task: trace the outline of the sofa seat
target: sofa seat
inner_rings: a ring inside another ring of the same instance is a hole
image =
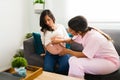
[[[85,79],[90,80],[120,80],[120,69],[110,74],[102,75],[95,75],[89,74],[85,74]]]

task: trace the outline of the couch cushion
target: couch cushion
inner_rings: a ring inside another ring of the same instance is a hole
[[[42,44],[40,33],[37,33],[33,32],[34,43],[35,51],[38,55],[39,54],[46,52],[44,50],[44,48]]]
[[[70,49],[76,51],[82,51],[83,49],[83,48],[82,44],[76,42],[72,42],[70,45]]]
[[[114,72],[109,74],[103,75],[95,75],[89,74],[85,74],[85,79],[90,80],[120,80],[120,70],[118,70]]]
[[[120,39],[119,38],[120,34],[120,30],[116,29],[104,29],[103,31],[109,35],[113,40],[114,42],[113,43],[120,57]]]

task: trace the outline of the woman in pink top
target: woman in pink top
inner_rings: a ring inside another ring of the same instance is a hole
[[[85,73],[97,75],[102,75],[111,73],[117,70],[118,70],[119,66],[120,66],[119,57],[117,52],[114,46],[113,47],[112,39],[106,34],[100,30],[92,27],[88,27],[88,24],[86,19],[82,16],[77,16],[73,18],[68,22],[69,30],[69,31],[73,36],[73,38],[68,40],[55,40],[51,42],[55,43],[53,44],[61,42],[67,42],[74,41],[83,45],[83,49],[82,52],[75,51],[68,49],[64,48],[60,55],[70,54],[73,55],[69,60],[69,64],[70,66],[69,70],[69,74],[67,75],[80,78],[84,78]]]

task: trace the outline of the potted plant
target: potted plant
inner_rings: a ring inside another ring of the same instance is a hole
[[[45,1],[43,0],[34,0],[33,4],[34,6],[35,13],[42,13],[40,12],[44,9],[45,5]]]
[[[19,51],[18,49],[16,53],[13,57],[15,58],[18,57],[24,57],[24,55],[23,50],[19,49]]]
[[[31,38],[33,36],[32,33],[27,33],[25,37],[25,39]]]
[[[15,71],[15,72],[21,76],[26,76],[26,69],[25,68],[28,64],[27,60],[23,57],[15,57],[14,59],[13,57],[12,63],[13,64],[11,64]]]
[[[39,3],[40,4],[44,4],[46,2],[43,0],[34,0],[33,4],[34,2],[34,4]]]

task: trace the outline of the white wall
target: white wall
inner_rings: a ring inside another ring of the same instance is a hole
[[[105,22],[112,22],[119,21],[120,23],[120,19],[119,15],[120,13],[119,9],[120,5],[119,4],[119,0],[73,0],[75,1],[71,0],[66,0],[67,14],[69,15],[67,15],[69,19],[72,15],[72,17],[77,15],[81,15],[85,16],[88,20],[88,21],[92,22],[90,21],[94,22],[92,21],[98,22],[102,22],[100,21]]]
[[[56,19],[56,22],[60,23],[66,26],[67,21],[66,20],[65,18],[66,14],[65,15],[66,11],[65,2],[67,0],[45,0],[46,3],[45,6],[46,9],[50,9],[53,13]],[[39,20],[40,14],[34,14],[34,8],[33,10],[34,7],[32,3],[30,4],[31,9],[30,14],[31,12],[31,23],[30,21],[31,25],[31,32],[34,31],[40,32],[39,31],[40,29],[39,24]],[[32,2],[32,0],[30,1]]]
[[[11,68],[11,64],[10,64],[14,54],[15,54],[17,49],[19,49],[22,44],[22,43],[24,39],[25,34],[28,32],[29,32],[29,25],[30,27],[29,20],[29,8],[28,3],[29,5],[29,0],[0,0],[0,71],[2,71],[9,68],[10,66]]]
[[[89,22],[89,26],[98,27],[96,28],[105,29],[120,29],[120,22]]]
[[[104,2],[104,5],[102,5],[102,7],[99,6],[97,6],[93,3],[93,1],[95,1],[95,0],[92,0],[92,2],[91,1],[89,1],[90,4],[89,5],[92,5],[92,3],[96,6],[96,8],[93,6],[90,7],[91,9],[89,9],[89,10],[87,9],[87,13],[85,13],[86,12],[86,10],[84,9],[85,8],[85,6],[83,7],[83,9],[81,9],[81,7],[79,7],[79,4],[83,4],[83,3],[88,5],[88,3],[85,2],[85,1],[82,1],[80,0],[82,2],[77,4],[78,8],[72,6],[74,6],[76,5],[76,1],[79,1],[79,0],[73,1],[73,0],[45,0],[46,1],[46,4],[45,7],[46,9],[50,9],[53,13],[55,15],[55,18],[56,18],[56,22],[63,24],[65,27],[69,27],[67,26],[67,23],[70,18],[73,17],[73,14],[75,16],[78,15],[78,13],[80,13],[79,15],[81,15],[81,12],[80,11],[84,11],[82,13],[83,16],[87,17],[89,23],[89,26],[95,26],[99,28],[109,28],[109,29],[112,29],[115,28],[115,29],[120,29],[120,21],[119,21],[120,20],[120,16],[118,16],[118,18],[116,18],[116,16],[115,16],[117,14],[118,15],[118,13],[120,13],[120,11],[118,10],[119,7],[120,7],[120,5],[119,6],[117,2],[115,2],[115,4],[112,4],[112,2],[111,3],[109,3],[109,5],[111,4],[118,9],[117,10],[114,10],[114,8],[111,8],[109,9],[107,6],[108,10],[109,10],[109,13],[111,11],[111,14],[109,15],[110,17],[108,17],[108,15],[106,15],[106,18],[109,18],[107,22],[107,19],[106,20],[104,20],[105,19],[105,15],[107,13],[107,9],[106,8],[105,9],[103,9],[103,12],[101,11],[101,13],[100,13],[100,11],[99,11],[99,14],[98,14],[98,11],[96,11],[98,7],[99,10],[102,10],[102,9],[99,8],[103,8],[106,7],[105,3],[106,4],[109,2],[108,0],[107,1],[102,0]],[[31,20],[33,23],[32,23],[31,29],[32,31],[39,31],[39,16],[40,16],[40,14],[31,14],[32,17],[31,17]],[[33,8],[33,5],[31,5],[31,12],[34,13],[33,9],[32,9]],[[103,16],[104,15],[104,17],[102,18],[102,17],[99,17],[99,14],[101,14],[101,16]],[[96,13],[97,15],[92,15],[92,13]],[[110,15],[114,15],[115,17],[111,16]],[[73,1],[73,3],[74,5],[72,5],[72,1]],[[90,8],[88,6],[86,6],[87,8]],[[94,9],[91,8],[91,7],[94,7]],[[85,14],[89,14],[89,18],[88,15]],[[94,10],[91,12],[91,10]],[[112,0],[113,2],[114,0]],[[71,2],[70,4],[69,2]],[[119,1],[119,0],[116,1]],[[115,11],[116,11],[116,14]],[[96,2],[98,2],[96,1]],[[102,3],[101,1],[100,1]],[[117,11],[119,11],[117,12]],[[97,16],[95,17],[95,16]],[[94,18],[96,18],[94,19]],[[69,3],[69,4],[68,4]],[[81,5],[80,5],[81,6]],[[83,5],[82,5],[83,6]],[[72,8],[71,8],[72,7]],[[74,8],[75,8],[75,9]],[[113,9],[113,10],[112,9]],[[102,14],[101,13],[102,13]],[[104,14],[105,13],[105,14]],[[114,13],[115,13],[115,14]],[[84,14],[84,15],[83,14]],[[97,17],[98,16],[98,17]],[[93,19],[92,19],[93,18]],[[113,18],[113,19],[112,19]],[[103,19],[103,20],[102,20]]]

